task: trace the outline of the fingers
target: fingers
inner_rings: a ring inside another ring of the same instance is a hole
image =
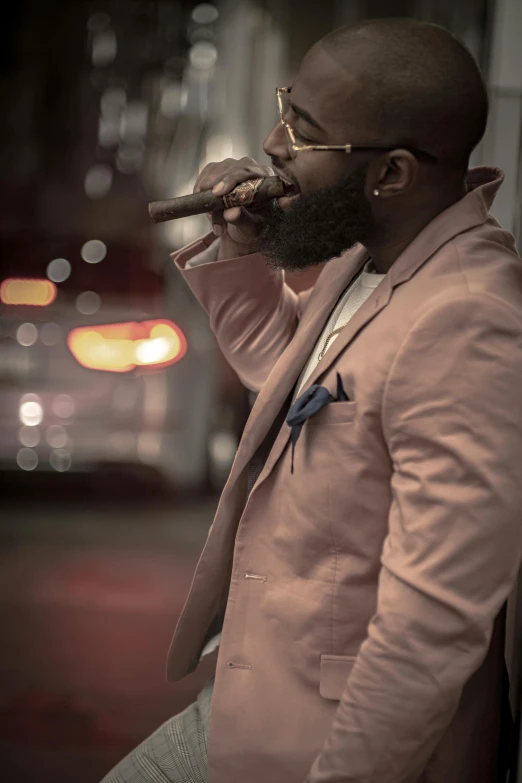
[[[240,183],[250,179],[271,176],[273,172],[270,167],[258,164],[253,158],[245,157],[239,160],[229,158],[220,162],[213,162],[206,165],[199,175],[192,191],[196,193],[212,190],[217,195],[225,195],[230,192]],[[226,231],[234,241],[243,243],[252,241],[259,233],[262,220],[250,211],[240,207],[235,207],[219,212],[208,213],[207,217],[212,225],[212,230],[217,237],[222,236]]]
[[[264,219],[261,215],[257,215],[246,208],[235,208],[230,210],[226,210],[223,214],[231,213],[227,219],[226,228],[228,234],[232,240],[240,244],[247,243],[252,243],[258,237],[264,223]]]
[[[256,238],[263,223],[263,218],[259,215],[253,213],[247,209],[239,207],[233,207],[222,212],[210,213],[208,216],[212,223],[212,230],[215,235],[219,237],[226,231],[233,240],[243,243]]]
[[[241,219],[241,208],[237,207],[220,212],[216,212],[210,213],[210,219],[212,223],[212,230],[216,236],[221,236],[228,228],[228,224],[233,223]]]
[[[218,163],[208,163],[202,170],[198,176],[194,185],[193,193],[196,193],[211,189],[215,183],[219,180],[219,176],[213,176],[213,171],[221,165]]]
[[[216,236],[221,236],[226,229],[226,223],[222,212],[209,212],[204,214],[211,225],[211,229]]]
[[[228,172],[222,174],[218,182],[212,186],[212,190],[215,195],[223,196],[231,192],[240,183],[250,179],[263,178],[270,175],[267,167],[257,165],[245,165],[230,169]],[[242,159],[251,162],[252,159]],[[218,169],[213,173],[218,174]]]
[[[219,163],[209,163],[201,172],[197,179],[193,189],[194,193],[212,190],[217,195],[224,195],[233,190],[238,184],[249,179],[269,176],[273,173],[269,167],[260,165],[253,158],[245,157],[239,160],[229,158]]]
[[[228,223],[232,223],[240,219],[242,215],[241,207],[233,207],[225,210],[221,213],[224,220]]]
[[[223,214],[220,212],[215,212],[211,213],[207,213],[207,217],[211,223],[211,229],[216,236],[221,236],[226,229],[226,223],[223,218]]]

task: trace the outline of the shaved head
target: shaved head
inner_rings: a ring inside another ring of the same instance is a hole
[[[487,91],[476,62],[467,48],[448,30],[437,25],[414,20],[395,18],[366,21],[335,30],[318,43],[329,55],[358,80],[360,86],[355,101],[361,112],[360,121],[372,135],[375,142],[416,147],[431,153],[449,167],[466,171],[470,155],[484,134],[488,111]]]

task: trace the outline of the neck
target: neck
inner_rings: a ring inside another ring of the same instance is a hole
[[[366,241],[362,243],[368,251],[378,273],[385,274],[414,239],[436,216],[451,206],[466,195],[465,186],[462,192],[452,194],[437,204],[428,206],[424,209],[411,209],[411,217],[397,217],[392,220],[388,219],[385,223],[386,228],[379,229]]]

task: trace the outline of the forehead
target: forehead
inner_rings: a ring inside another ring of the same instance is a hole
[[[347,118],[356,105],[360,90],[361,83],[356,74],[356,70],[351,71],[349,64],[340,65],[319,42],[305,55],[296,78],[292,87],[292,100],[296,105],[305,110],[326,129],[333,129],[349,125]]]

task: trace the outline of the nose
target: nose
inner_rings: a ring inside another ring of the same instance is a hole
[[[278,158],[285,161],[288,161],[292,159],[289,147],[287,134],[281,122],[278,122],[272,129],[264,141],[263,146],[264,153],[271,157]]]

